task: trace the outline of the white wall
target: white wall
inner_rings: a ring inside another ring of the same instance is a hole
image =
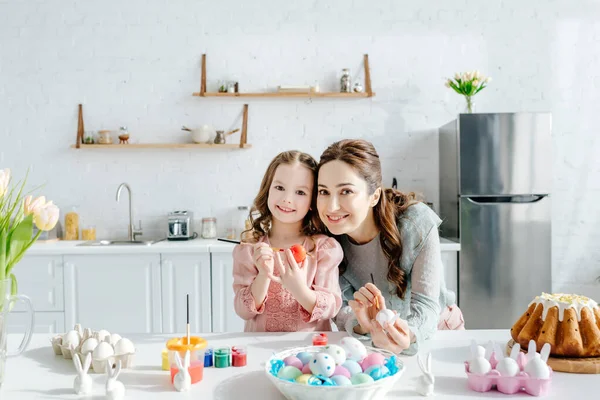
[[[444,87],[443,78],[461,70],[478,69],[495,79],[476,99],[478,111],[551,111],[554,116],[555,153],[554,218],[554,290],[575,290],[600,297],[594,278],[600,274],[600,201],[599,121],[600,39],[599,6],[593,1],[417,1],[336,1],[286,2],[269,0],[251,1],[194,1],[138,0],[68,1],[0,0],[0,166],[11,167],[20,177],[31,166],[31,183],[46,183],[42,191],[64,209],[79,204],[83,221],[97,225],[99,236],[126,233],[127,206],[114,201],[118,183],[127,182],[132,186],[135,217],[143,220],[145,231],[163,229],[166,212],[176,209],[192,209],[198,217],[216,215],[223,230],[228,210],[251,202],[267,163],[277,152],[297,147],[318,157],[327,144],[345,137],[364,137],[374,142],[382,157],[386,185],[396,176],[401,189],[418,191],[437,203],[437,142],[435,130],[464,109],[462,98]],[[223,78],[238,79],[242,91],[270,89],[280,84],[320,83],[322,90],[336,90],[340,70],[345,66],[362,78],[362,53],[369,53],[376,98],[363,100],[250,99],[248,140],[255,146],[251,150],[214,152],[195,150],[78,151],[68,148],[75,140],[78,102],[84,104],[85,128],[95,130],[129,126],[133,140],[156,142],[188,140],[180,125],[212,124],[225,129],[240,123],[242,101],[234,99],[204,99],[190,96],[199,89],[200,55],[208,53],[209,91]]]

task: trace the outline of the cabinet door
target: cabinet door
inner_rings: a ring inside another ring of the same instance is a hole
[[[193,333],[206,333],[211,332],[211,291],[210,268],[210,253],[198,253],[194,254],[161,254],[162,298],[162,333],[181,333],[186,331],[187,316],[186,311],[186,295],[189,294],[190,318],[190,328]]]
[[[233,261],[231,253],[211,253],[212,298],[212,332],[242,332],[244,328],[244,321],[235,313],[233,305],[233,299],[234,295],[232,286],[233,282]]]
[[[52,334],[62,334],[66,332],[65,327],[64,312],[36,312],[34,316],[34,326],[33,333]],[[22,334],[25,332],[26,326],[29,323],[28,318],[28,313],[22,312],[10,312],[7,319],[8,323],[8,333]]]
[[[458,267],[457,269],[458,261],[458,252],[454,251],[443,251],[441,252],[444,269],[444,273],[445,281],[447,289],[452,291],[456,294],[457,302],[458,303]],[[460,304],[456,304],[459,306],[460,308]]]
[[[67,326],[73,326],[77,323],[95,330],[103,329],[120,334],[143,333],[161,333],[161,297],[160,254],[113,254],[109,255],[64,255],[65,277],[65,318]]]
[[[64,311],[63,273],[62,256],[49,256],[27,255],[14,267],[13,272],[17,279],[18,289],[18,293],[26,296],[30,298],[35,311]],[[25,307],[21,301],[15,307],[14,311],[25,311]]]

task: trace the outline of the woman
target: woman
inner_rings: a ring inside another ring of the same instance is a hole
[[[464,329],[462,314],[455,304],[455,294],[445,288],[438,230],[441,220],[428,206],[415,200],[414,193],[404,194],[392,189],[383,189],[379,156],[371,143],[363,140],[343,140],[329,146],[321,155],[318,172],[317,206],[320,217],[330,232],[337,237],[344,251],[344,259],[340,266],[340,284],[345,304],[335,320],[337,327],[360,339],[366,340],[370,338],[375,346],[386,349],[395,353],[415,354],[420,344],[438,329]],[[398,317],[392,325],[386,323],[383,327],[375,320],[378,309],[389,308],[395,311]]]

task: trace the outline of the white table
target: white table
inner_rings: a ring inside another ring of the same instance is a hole
[[[204,379],[193,386],[189,393],[177,393],[171,385],[168,372],[160,370],[161,352],[168,335],[145,335],[131,338],[137,347],[135,368],[122,370],[120,379],[126,386],[126,399],[155,400],[184,398],[207,399],[285,399],[264,374],[264,363],[272,353],[284,348],[310,344],[312,335],[308,333],[250,334],[236,333],[198,335],[208,340],[210,346],[221,346],[246,345],[248,350],[248,366],[240,368],[228,368],[222,369],[208,368],[204,369]],[[76,371],[71,361],[54,355],[49,341],[50,335],[35,334],[29,348],[22,356],[8,360],[5,382],[0,392],[0,400],[55,399],[75,399],[80,398],[71,390]],[[423,350],[432,352],[432,366],[436,379],[435,388],[436,398],[447,399],[469,398],[474,399],[501,398],[535,398],[524,394],[509,396],[497,392],[479,393],[467,389],[463,362],[468,357],[470,340],[475,339],[480,345],[492,340],[505,345],[510,336],[507,330],[472,330],[468,331],[439,331]],[[583,375],[554,373],[551,390],[545,399],[580,399],[597,398],[594,392],[600,386],[600,375]],[[421,374],[415,357],[401,357],[406,367],[405,372],[396,385],[388,394],[388,398],[422,398],[415,391],[416,378]],[[95,393],[86,399],[103,399],[105,376],[92,373]],[[329,334],[329,343],[337,343],[344,334],[336,332]],[[15,347],[19,339],[17,335],[9,335],[9,349]]]

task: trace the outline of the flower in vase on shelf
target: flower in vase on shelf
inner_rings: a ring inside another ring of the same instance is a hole
[[[37,240],[43,231],[48,231],[54,228],[59,218],[59,208],[50,201],[46,201],[44,196],[34,198],[30,195],[23,197],[23,192],[26,180],[11,187],[11,173],[9,169],[0,170],[0,282],[9,278],[12,282],[11,289],[13,296],[17,291],[17,281],[11,270],[22,258],[31,245]],[[39,231],[34,236],[33,231],[34,224]]]
[[[473,113],[474,109],[473,97],[487,86],[491,79],[490,77],[486,77],[476,70],[471,72],[456,73],[453,79],[449,78],[445,83],[446,87],[451,88],[459,94],[464,96],[466,101],[466,113]]]

